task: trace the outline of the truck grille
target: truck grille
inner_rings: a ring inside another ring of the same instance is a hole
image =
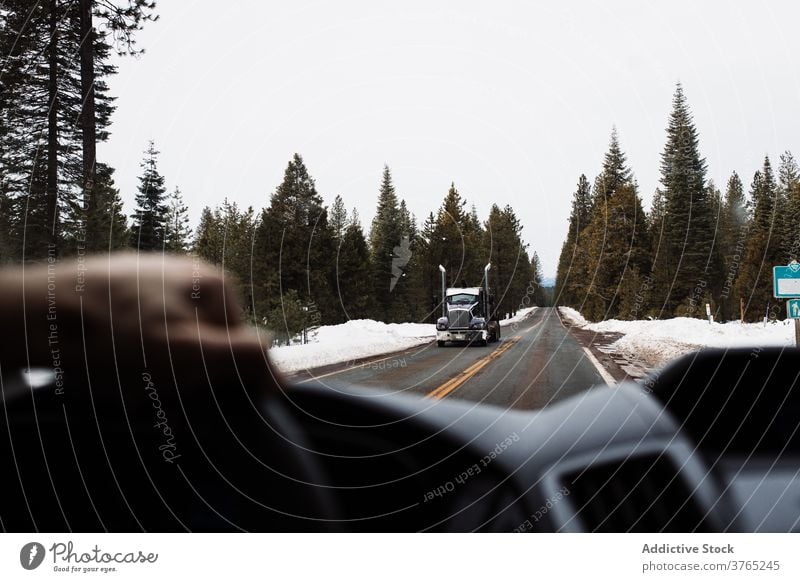
[[[471,318],[471,314],[470,310],[460,309],[449,310],[448,316],[450,329],[468,329]]]

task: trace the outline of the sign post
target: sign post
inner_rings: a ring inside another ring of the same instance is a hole
[[[775,298],[787,298],[787,317],[794,320],[795,328],[795,346],[800,348],[800,264],[795,259],[785,266],[777,266],[773,267],[773,276],[774,290],[773,294]]]

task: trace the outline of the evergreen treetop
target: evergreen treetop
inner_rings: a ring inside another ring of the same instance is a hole
[[[164,177],[158,172],[158,152],[153,141],[150,141],[141,165],[143,171],[139,178],[139,185],[136,197],[136,209],[132,217],[133,221],[131,232],[131,246],[142,251],[160,250],[164,241],[168,216],[168,209],[165,196],[166,192]]]
[[[621,186],[632,184],[633,178],[631,170],[627,165],[626,157],[620,146],[618,133],[616,127],[613,127],[609,143],[609,147],[604,157],[601,172],[596,179],[595,184],[595,202],[611,197]]]

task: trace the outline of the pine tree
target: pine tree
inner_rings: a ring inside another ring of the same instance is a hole
[[[618,134],[616,127],[613,127],[609,143],[609,148],[605,155],[601,172],[595,180],[594,195],[594,202],[599,203],[613,195],[619,188],[632,182],[632,175],[630,170],[627,165],[626,157],[620,146]]]
[[[778,183],[780,203],[779,213],[780,227],[780,233],[782,244],[783,263],[787,264],[793,260],[800,259],[800,214],[800,169],[791,152],[786,150],[780,157],[781,161],[778,174]]]
[[[165,194],[164,177],[158,172],[158,156],[160,152],[156,150],[154,142],[150,141],[145,153],[145,157],[141,165],[143,172],[139,179],[138,193],[135,198],[137,206],[132,218],[133,222],[131,229],[131,246],[141,251],[148,251],[161,250],[165,239],[168,210]]]
[[[779,193],[771,163],[768,156],[765,156],[758,183],[754,182],[752,196],[754,212],[753,221],[755,228],[769,233],[773,248],[780,248],[779,233],[775,228],[777,224],[776,220],[777,216]]]
[[[395,249],[403,244],[402,218],[389,166],[384,165],[376,212],[370,232],[370,241],[372,274],[371,278],[376,309],[375,319],[389,322],[401,320],[403,310],[400,297],[394,294],[393,280],[396,283],[407,263],[400,265],[406,259],[395,257]]]
[[[273,304],[269,311],[264,313],[259,323],[266,325],[274,337],[275,345],[289,345],[294,340],[296,341],[303,330],[318,325],[318,321],[309,317],[309,305],[307,299],[303,299],[295,289],[285,291],[279,303]]]
[[[335,299],[335,250],[326,209],[301,156],[296,153],[286,167],[283,181],[271,196],[269,207],[262,211],[261,218],[254,233],[253,254],[253,283],[251,293],[256,322],[263,317],[274,319],[275,312],[285,306],[290,290],[295,301],[299,301],[308,315],[306,321],[317,325],[338,322],[343,317]]]
[[[394,320],[401,322],[416,321],[425,314],[419,313],[419,260],[417,256],[417,234],[416,220],[407,207],[405,200],[401,199],[398,208],[400,239],[399,243],[392,249],[392,277],[389,287],[394,308]]]
[[[706,195],[711,207],[711,214],[714,220],[714,227],[715,233],[719,236],[721,236],[722,224],[723,202],[722,194],[715,184],[713,180],[709,178],[706,189]]]
[[[660,188],[656,188],[653,197],[650,210],[648,214],[648,228],[651,234],[654,250],[654,254],[656,253],[663,233],[664,220],[665,214],[665,206],[664,193]]]
[[[417,268],[413,271],[417,279],[416,284],[418,288],[420,307],[417,319],[421,321],[432,322],[438,318],[441,312],[441,297],[439,273],[438,269],[439,243],[436,239],[436,217],[431,211],[426,218],[418,234],[416,246],[418,259]]]
[[[41,104],[46,101],[41,95],[39,77],[32,64],[31,54],[43,51],[42,34],[39,30],[46,8],[42,2],[31,6],[27,2],[13,1],[4,2],[0,17],[0,52],[3,56],[0,80],[2,84],[0,92],[0,193],[3,212],[3,261],[20,261],[23,254],[22,241],[24,236],[31,255],[45,255],[48,238],[44,200],[43,164],[37,162],[42,158],[37,147],[42,145],[41,132],[44,126]],[[34,187],[38,188],[34,197],[30,195]],[[39,91],[34,94],[34,85]],[[18,31],[14,35],[7,31]]]
[[[408,209],[405,199],[401,199],[398,208],[399,224],[401,236],[409,236],[416,231],[416,221]]]
[[[725,317],[725,307],[722,303],[721,293],[726,275],[726,270],[724,238],[725,230],[724,202],[721,192],[716,186],[713,180],[709,179],[706,188],[706,195],[707,203],[710,207],[709,227],[713,247],[707,258],[707,263],[705,268],[707,287],[704,291],[702,303],[709,305],[715,318]],[[691,315],[698,317],[706,317],[705,309],[691,308]]]
[[[662,154],[661,175],[664,197],[664,209],[663,226],[658,247],[658,253],[654,258],[654,289],[657,294],[656,305],[659,315],[701,315],[696,306],[705,299],[706,293],[713,293],[721,271],[721,262],[719,258],[719,245],[715,243],[715,219],[705,182],[706,163],[699,153],[699,138],[682,87],[678,83],[673,100],[673,108],[667,128],[667,141]]]
[[[116,47],[118,55],[140,53],[135,48],[135,33],[142,29],[144,22],[158,20],[154,13],[155,3],[148,0],[126,0],[124,5],[113,0],[77,0],[77,15],[71,26],[77,34],[80,69],[80,89],[77,107],[79,111],[78,124],[81,135],[81,171],[79,183],[82,190],[82,205],[85,212],[90,215],[99,211],[104,193],[95,191],[98,179],[96,149],[98,141],[103,141],[109,137],[105,129],[109,122],[110,109],[103,98],[108,89],[104,78],[117,71],[108,61],[112,42]],[[96,232],[88,231],[87,238],[98,236]]]
[[[743,228],[747,226],[748,220],[747,210],[743,187],[741,180],[737,173],[734,171],[728,180],[722,210],[722,226],[723,232],[722,237],[724,248],[732,251],[736,245],[738,240],[744,238]]]
[[[524,300],[530,280],[530,261],[521,238],[521,225],[510,205],[502,209],[494,203],[491,208],[485,224],[486,237],[484,243],[485,255],[492,266],[489,272],[489,283],[495,298],[496,310],[501,318],[515,313],[521,306],[525,306]]]
[[[357,217],[348,224],[344,232],[337,256],[337,297],[346,319],[361,319],[369,317],[374,310],[373,302],[374,298],[370,289],[364,285],[364,281],[368,281],[372,272],[369,249],[360,223]]]
[[[481,232],[477,231],[472,216],[465,211],[466,202],[452,183],[436,216],[436,227],[434,232],[435,248],[437,252],[435,269],[440,264],[444,266],[447,271],[448,280],[452,286],[465,286],[477,285],[483,277],[483,267],[481,263],[482,252],[475,246],[480,242]]]
[[[646,295],[642,279],[650,274],[650,242],[648,230],[648,220],[643,211],[636,184],[614,129],[601,171],[595,182],[593,201],[590,210],[586,209],[586,178],[580,181],[573,205],[574,238],[576,242],[571,242],[569,276],[560,275],[561,293],[589,319],[597,320],[613,317],[629,318],[638,317],[646,307]],[[580,221],[588,218],[588,224],[580,229]],[[566,270],[562,262],[561,273]]]
[[[254,313],[253,300],[253,286],[251,280],[252,258],[252,250],[256,227],[255,211],[252,207],[242,210],[234,203],[225,198],[221,206],[217,208],[215,215],[217,219],[217,234],[220,246],[220,258],[219,263],[229,275],[233,276],[244,310],[244,316],[248,318],[252,317]]]
[[[98,164],[96,170],[95,183],[93,187],[95,202],[91,211],[86,208],[85,225],[86,240],[80,242],[87,252],[108,252],[122,249],[128,247],[130,240],[130,234],[127,223],[127,219],[123,212],[123,205],[119,191],[115,186],[113,178],[113,169],[103,164]]]
[[[483,248],[482,249],[485,235],[474,203],[471,207],[470,212],[466,215],[463,228],[464,264],[464,271],[467,275],[469,280],[478,283],[483,280],[483,269],[488,260],[488,256]],[[505,207],[512,213],[514,212],[509,205]]]
[[[745,306],[745,318],[751,321],[758,321],[764,316],[767,306],[777,304],[772,297],[772,266],[780,264],[783,258],[781,241],[776,224],[779,194],[769,158],[765,157],[763,168],[755,173],[750,191],[753,214],[741,268],[734,287],[734,298],[744,298]]]
[[[577,245],[578,237],[588,224],[591,218],[592,202],[589,182],[584,174],[580,175],[573,198],[566,240],[563,244],[558,264],[555,293],[557,305],[577,306],[581,300],[585,290],[581,288],[584,281],[583,277],[574,272],[580,261],[576,262]]]
[[[530,296],[531,301],[533,306],[543,306],[547,305],[547,299],[543,282],[543,275],[540,260],[538,254],[534,251],[531,256],[530,265],[530,280],[528,288],[526,290],[526,296]],[[524,303],[522,304],[526,306],[531,306]]]
[[[725,272],[720,295],[721,313],[724,320],[739,318],[739,299],[732,296],[733,287],[740,270],[744,257],[745,245],[748,236],[749,224],[743,186],[739,175],[734,171],[728,180],[722,209],[721,226],[721,246]]]
[[[585,317],[592,320],[612,318],[632,319],[641,317],[644,307],[640,298],[643,294],[642,277],[650,272],[649,243],[646,217],[643,211],[641,201],[632,183],[620,185],[605,201],[596,206],[591,223],[580,235],[579,247],[584,252],[589,269],[589,284],[582,311]]]
[[[180,190],[177,186],[166,200],[167,213],[164,228],[164,242],[163,247],[165,251],[181,254],[188,252],[191,243],[192,231],[188,214],[188,208],[183,201],[183,198]]]
[[[509,312],[512,316],[517,314],[518,310],[525,307],[532,298],[529,294],[533,295],[529,290],[535,291],[532,286],[530,264],[531,266],[531,260],[527,250],[528,244],[520,241],[520,245],[508,295],[510,310]]]
[[[347,213],[342,197],[338,194],[335,198],[330,211],[330,225],[335,244],[337,248],[341,243],[349,223]]]
[[[657,187],[654,192],[650,209],[647,215],[647,228],[650,241],[650,257],[654,270],[657,259],[660,255],[664,241],[664,229],[666,208],[664,191]],[[659,300],[662,293],[654,288],[655,277],[651,270],[651,274],[643,274],[639,289],[634,293],[635,299],[641,306],[645,316],[650,317],[658,317],[661,312],[662,305]]]
[[[198,226],[195,232],[195,237],[193,247],[193,252],[203,259],[214,264],[221,264],[223,252],[222,236],[219,217],[217,212],[212,211],[210,207],[207,206],[203,208]]]
[[[244,307],[244,318],[253,317],[253,300],[251,278],[251,252],[256,225],[255,214],[252,206],[243,211],[234,203],[225,198],[222,204],[214,209],[206,207],[202,210],[199,224],[195,232],[192,250],[197,256],[224,269],[227,276],[234,279],[234,283],[238,288],[240,298]]]

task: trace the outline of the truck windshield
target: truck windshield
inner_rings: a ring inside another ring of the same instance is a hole
[[[448,296],[447,299],[448,304],[455,305],[468,305],[477,302],[477,296],[472,294],[461,293]]]

